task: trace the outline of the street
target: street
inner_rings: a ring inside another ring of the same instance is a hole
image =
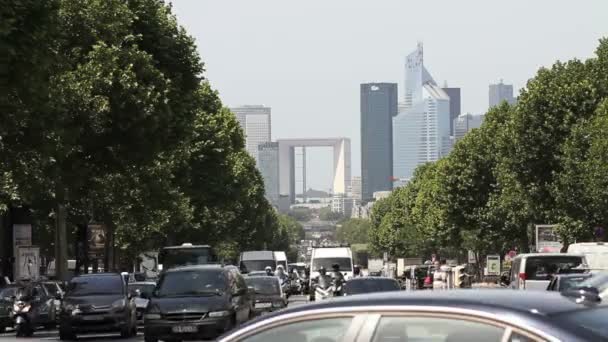
[[[59,341],[58,330],[41,330],[43,331],[38,331],[30,338],[16,338],[14,332],[10,331],[0,335],[0,341],[18,341],[22,342],[33,341]],[[78,341],[109,341],[113,340],[128,341],[143,341],[144,339],[143,332],[140,330],[137,336],[127,339],[122,339],[118,334],[108,334],[86,335],[78,336]],[[305,304],[307,300],[305,296],[292,296],[289,300],[289,307]]]

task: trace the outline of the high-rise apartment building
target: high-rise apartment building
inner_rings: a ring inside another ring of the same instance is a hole
[[[279,203],[279,164],[278,160],[279,152],[279,144],[276,142],[268,142],[258,145],[258,167],[264,181],[265,191],[265,195],[268,201],[277,207]]]
[[[362,181],[360,176],[356,176],[351,178],[351,183],[350,192],[351,196],[355,201],[360,202],[362,197]]]
[[[461,89],[452,87],[442,87],[443,91],[447,94],[450,100],[450,110],[449,108],[450,116],[450,132],[453,132],[453,121],[461,115]]]
[[[377,191],[387,191],[392,189],[392,120],[398,111],[398,89],[396,83],[369,83],[360,85],[361,139],[361,166],[362,200],[367,201],[373,199],[373,193]]]
[[[246,140],[246,149],[258,162],[258,145],[271,141],[271,108],[260,105],[246,105],[244,106],[234,107],[230,109],[236,116],[239,123],[244,132]]]
[[[503,100],[510,104],[514,104],[516,100],[513,95],[513,86],[508,84],[504,84],[502,78],[498,84],[490,84],[489,89],[489,108],[499,105]]]
[[[469,113],[463,114],[454,120],[453,125],[454,129],[453,134],[455,142],[461,139],[470,131],[475,128],[479,128],[483,122],[484,115],[475,115]]]
[[[418,166],[429,161],[435,161],[449,153],[452,145],[450,126],[450,98],[444,90],[438,86],[424,65],[423,60],[423,48],[420,42],[417,49],[406,57],[406,83],[404,105],[398,116],[393,118],[393,175],[396,180],[395,186],[401,185],[409,180]]]

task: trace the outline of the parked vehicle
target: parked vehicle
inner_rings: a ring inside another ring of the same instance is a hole
[[[14,322],[12,316],[12,311],[14,302],[19,285],[15,284],[8,284],[0,289],[0,333],[4,332],[6,328],[14,326]]]
[[[588,266],[590,270],[595,271],[608,271],[608,245],[603,242],[582,242],[584,243],[579,243],[569,244],[567,252],[570,254],[575,254],[584,255]]]
[[[253,287],[255,298],[254,311],[257,316],[263,313],[275,311],[287,307],[288,303],[287,296],[283,291],[277,278],[268,276],[259,276],[251,277],[251,276],[244,279],[249,287]]]
[[[136,308],[136,315],[138,323],[143,323],[143,315],[146,308],[150,299],[157,283],[148,281],[149,282],[137,282],[129,283],[128,286],[129,292],[134,296],[134,300]]]
[[[392,278],[384,277],[361,277],[357,278],[353,278],[347,281],[344,286],[344,296],[348,295],[367,294],[376,292],[399,291],[401,290],[401,286],[398,281]]]
[[[97,273],[77,276],[69,282],[67,291],[62,302],[61,318],[59,332],[60,340],[69,340],[74,339],[80,334],[106,332],[119,332],[122,337],[128,337],[136,335],[136,308],[133,296],[128,290],[127,285],[120,274],[114,273]]]
[[[252,323],[237,329],[219,338],[218,342],[333,341],[376,342],[393,341],[425,341],[488,342],[509,341],[513,342],[548,341],[589,342],[604,341],[608,340],[608,306],[586,306],[554,292],[515,292],[498,289],[468,290],[397,292],[371,294],[367,296],[348,296],[333,300],[290,308],[266,315]]]
[[[246,251],[241,253],[239,263],[239,267],[242,273],[248,273],[254,271],[264,271],[266,267],[270,266],[272,270],[275,271],[278,264],[276,258],[275,253],[271,251]]]
[[[562,292],[579,286],[579,284],[590,278],[593,275],[589,273],[585,273],[583,274],[561,274],[555,275],[548,285],[547,290],[550,291],[557,291]]]
[[[571,270],[579,269],[583,272],[586,267],[586,261],[585,256],[577,254],[551,253],[532,253],[530,254],[520,254],[513,259],[510,273],[509,286],[514,289],[529,290],[546,290],[553,275],[560,273],[565,273]]]
[[[177,267],[183,266],[213,264],[218,262],[218,259],[211,246],[207,245],[194,245],[191,243],[183,243],[182,245],[165,247],[160,251],[158,258],[159,262],[163,267],[159,267],[164,271]]]
[[[244,279],[239,273],[218,265],[201,265],[180,267],[163,272],[155,289],[144,314],[144,326],[145,342],[151,342],[161,340],[168,340],[201,339],[214,338],[238,325],[247,321],[253,314],[253,299]]]
[[[285,271],[286,270],[287,271],[288,270],[287,263],[287,257],[285,252],[281,251],[274,251],[274,254],[277,265],[282,265]]]

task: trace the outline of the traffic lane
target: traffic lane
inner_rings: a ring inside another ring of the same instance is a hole
[[[0,335],[0,341],[17,341],[21,342],[32,341],[59,341],[58,330],[44,330],[36,331],[32,337],[28,338],[16,338],[14,331],[8,330],[6,332]],[[85,341],[89,342],[98,341],[110,341],[114,340],[127,341],[144,341],[143,333],[140,328],[140,331],[137,336],[126,339],[121,338],[119,334],[104,334],[82,335],[78,335],[78,341]],[[301,295],[294,295],[289,297],[288,303],[288,307],[292,307],[306,304],[308,301],[307,296]]]

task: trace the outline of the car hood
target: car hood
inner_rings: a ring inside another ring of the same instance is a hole
[[[124,299],[124,295],[100,295],[98,296],[68,296],[63,299],[63,302],[67,304],[84,306],[93,305],[97,307],[104,306],[109,306],[116,301]]]
[[[225,295],[220,296],[212,295],[213,296],[181,297],[168,297],[154,298],[149,302],[149,307],[157,306],[163,314],[172,313],[204,312],[226,310],[229,308],[229,301]]]
[[[256,294],[255,297],[255,303],[262,302],[280,301],[283,299],[280,294],[272,295],[274,294],[269,295],[265,294]]]

